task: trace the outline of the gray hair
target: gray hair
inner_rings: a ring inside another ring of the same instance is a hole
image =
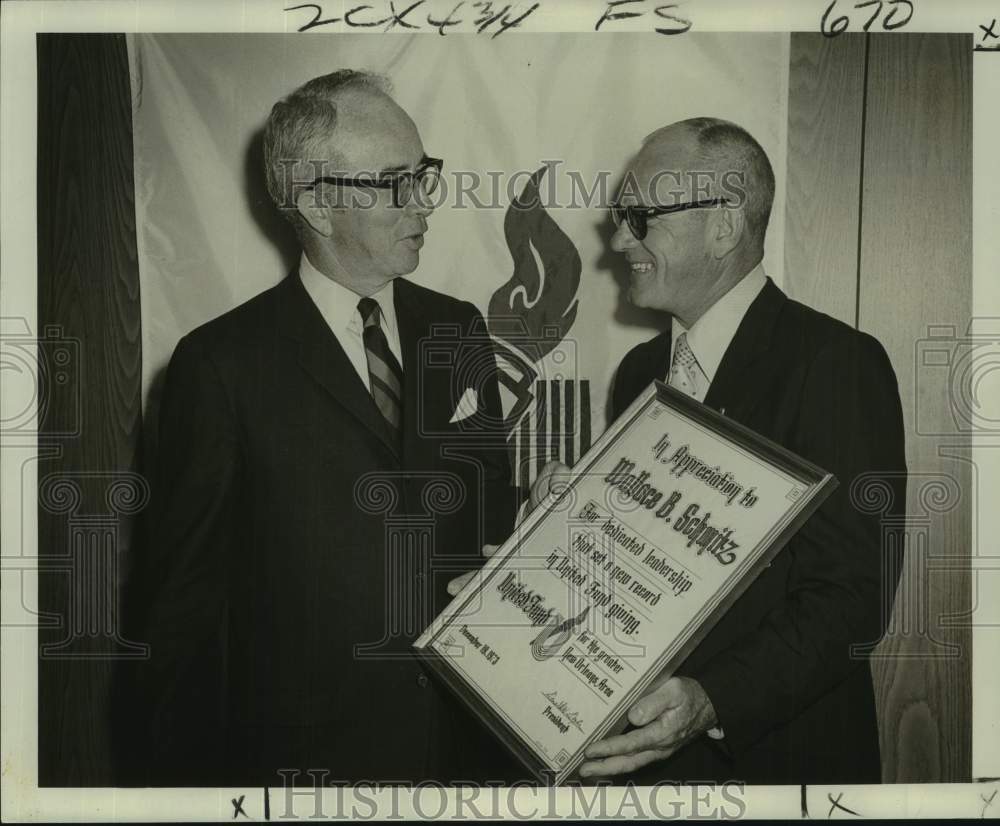
[[[270,196],[281,212],[298,228],[299,218],[295,205],[297,185],[317,174],[310,161],[332,161],[335,165],[344,163],[331,139],[338,120],[336,97],[345,90],[363,88],[386,94],[391,92],[390,82],[384,76],[361,70],[343,69],[310,80],[274,105],[264,128],[263,151],[267,189]]]
[[[726,176],[735,174],[742,189],[744,212],[751,240],[762,249],[775,193],[775,181],[772,166],[762,147],[747,131],[735,123],[712,117],[699,117],[682,121],[667,128],[683,127],[695,138],[696,146],[694,161],[701,169],[711,170]],[[644,143],[648,143],[664,130],[659,130],[647,137]]]

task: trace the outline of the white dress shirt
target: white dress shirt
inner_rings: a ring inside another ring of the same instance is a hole
[[[766,283],[766,275],[759,264],[712,305],[688,330],[675,317],[672,321],[671,337],[671,355],[675,351],[676,341],[681,334],[686,333],[686,340],[708,382],[705,386],[698,385],[692,396],[699,401],[703,401],[724,355],[747,311]]]
[[[362,334],[363,322],[357,306],[361,296],[318,271],[303,252],[300,263],[299,274],[305,289],[341,345],[365,386],[371,392],[367,358]],[[381,324],[390,349],[402,368],[402,360],[397,321],[394,305],[393,282],[389,281],[381,290],[369,296],[381,306]]]

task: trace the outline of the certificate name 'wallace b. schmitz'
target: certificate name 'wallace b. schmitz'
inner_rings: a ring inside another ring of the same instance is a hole
[[[573,774],[589,744],[624,725],[624,714],[654,680],[676,668],[837,484],[830,474],[657,381],[626,411],[581,460],[564,490],[536,510],[416,642],[416,647],[436,671],[542,782],[559,784]]]

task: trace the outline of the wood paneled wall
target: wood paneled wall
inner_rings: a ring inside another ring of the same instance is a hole
[[[785,285],[792,296],[879,337],[889,353],[900,382],[908,437],[910,546],[889,635],[873,658],[886,782],[964,780],[969,778],[971,745],[970,644],[967,628],[947,626],[943,618],[969,609],[968,575],[934,570],[934,558],[967,555],[970,547],[970,469],[960,457],[964,443],[951,418],[947,371],[924,369],[917,356],[928,325],[951,325],[961,335],[971,314],[971,42],[964,36],[896,35],[886,36],[794,34],[791,47]],[[79,369],[69,379],[78,385],[79,409],[49,409],[39,441],[59,446],[60,455],[40,465],[39,531],[40,554],[51,556],[58,570],[40,577],[40,607],[64,619],[60,627],[40,631],[40,641],[55,647],[39,663],[39,775],[42,785],[116,785],[130,782],[116,758],[126,754],[114,716],[120,662],[142,653],[122,635],[117,613],[128,560],[131,512],[141,507],[141,483],[130,475],[137,467],[141,425],[138,269],[135,250],[130,97],[123,35],[46,35],[38,39],[38,99],[39,329],[53,323],[80,347]],[[102,599],[113,631],[72,637],[71,609],[83,599]],[[89,540],[111,581],[78,575]],[[79,435],[63,437],[74,416],[79,416]],[[108,492],[118,480],[128,493],[124,500]],[[117,524],[100,547],[100,525]]]
[[[958,337],[965,333],[972,311],[972,165],[971,37],[964,35],[846,35],[830,40],[818,34],[792,35],[789,113],[788,208],[786,223],[786,284],[791,295],[876,336],[886,348],[898,378],[905,420],[909,474],[906,560],[889,631],[871,660],[879,712],[884,781],[891,782],[961,781],[971,779],[971,640],[968,628],[952,621],[970,609],[969,574],[946,567],[946,558],[969,556],[971,545],[971,466],[967,463],[969,441],[956,427],[948,366],[925,363],[923,349],[930,327],[953,327]]]
[[[120,664],[142,652],[123,638],[120,610],[122,584],[127,572],[132,514],[141,509],[146,493],[136,474],[141,426],[141,360],[139,286],[136,250],[130,86],[124,35],[40,35],[37,41],[38,73],[38,330],[52,326],[55,339],[70,342],[74,358],[62,373],[68,386],[47,388],[52,405],[42,396],[39,446],[54,445],[59,455],[39,462],[39,552],[45,572],[39,576],[39,607],[58,619],[58,625],[39,628],[39,784],[61,786],[116,785],[115,755],[121,753],[113,712]]]
[[[786,182],[785,289],[789,295],[846,323],[856,325],[858,253],[858,212],[861,188],[860,165],[862,147],[865,49],[863,38],[846,36],[834,40],[818,36],[793,34],[790,53]]]

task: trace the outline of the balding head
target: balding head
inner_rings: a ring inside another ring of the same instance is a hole
[[[415,174],[425,157],[421,137],[411,117],[388,95],[389,82],[376,74],[344,69],[309,81],[273,107],[264,134],[265,160],[269,192],[285,216],[292,222],[309,262],[316,269],[360,295],[372,295],[395,277],[411,273],[417,267],[431,206],[411,197],[397,203],[396,194],[400,177]]]
[[[761,257],[775,190],[774,173],[766,154],[760,145],[746,130],[734,123],[716,118],[700,117],[677,122],[655,131],[644,139],[638,160],[653,176],[658,171],[679,172],[680,187],[673,187],[687,199],[725,197],[744,209],[748,247]],[[672,184],[675,176],[668,176]],[[661,194],[664,187],[657,187]]]
[[[295,205],[298,183],[320,174],[335,174],[334,169],[344,170],[347,161],[336,137],[350,125],[350,119],[364,113],[362,101],[383,102],[382,109],[388,104],[399,109],[389,96],[390,84],[386,78],[369,72],[345,69],[312,79],[273,106],[264,131],[264,157],[267,188],[272,199],[286,217],[295,223],[297,216]],[[313,169],[311,162],[326,163],[326,170]]]
[[[688,327],[760,262],[774,190],[773,172],[764,152],[749,134],[734,124],[711,118],[698,118],[671,124],[646,137],[625,178],[618,201],[627,209],[616,211],[621,222],[611,241],[612,248],[626,256],[631,270],[629,297],[635,305],[668,311]]]

